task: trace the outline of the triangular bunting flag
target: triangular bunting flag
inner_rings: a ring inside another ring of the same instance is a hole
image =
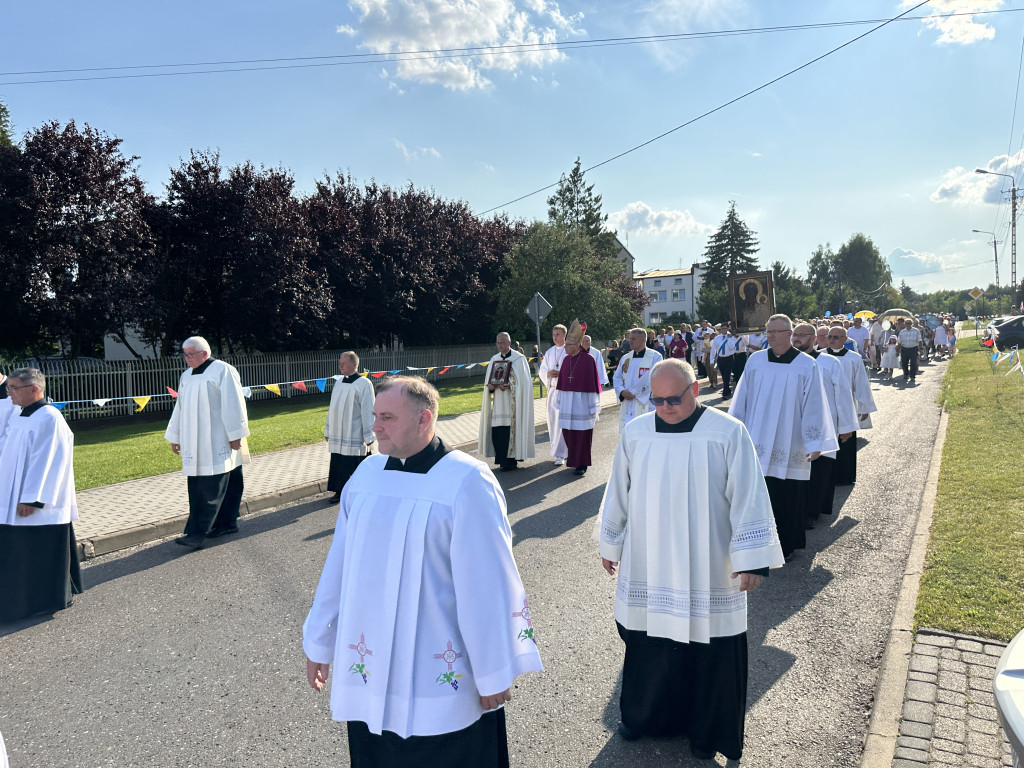
[[[316,379],[316,385],[318,389],[322,392],[326,392],[326,378]]]
[[[332,378],[336,381],[340,380],[343,377],[339,374],[336,374],[331,377]],[[360,374],[365,377],[366,373]]]
[[[374,378],[378,378],[382,377],[385,373],[384,371],[379,371],[381,372],[376,372],[371,374]]]
[[[369,376],[369,372],[368,371],[358,374],[362,377],[365,378]],[[336,377],[334,378],[338,379],[341,377]]]
[[[426,373],[428,374],[436,369],[434,368],[436,367],[431,367],[426,369]]]
[[[402,372],[401,371],[400,369],[396,369],[398,370],[389,371],[388,374],[391,375],[396,375]]]
[[[111,398],[102,398],[98,399],[91,400],[94,404],[102,408],[113,399]]]
[[[269,385],[265,385],[265,388],[279,396],[281,395],[280,386],[277,384],[271,384]]]
[[[307,392],[307,387],[304,381],[298,381],[296,382],[291,382],[291,386],[302,391]]]
[[[467,370],[468,370],[476,366],[476,363],[471,363],[473,364],[468,364],[464,366]]]
[[[445,366],[445,367],[438,371],[438,375],[442,375],[446,373],[449,370],[450,366]]]
[[[1004,358],[1000,356],[998,352],[994,352],[990,358],[990,360],[996,362],[997,364],[1003,360]]]
[[[134,402],[139,406],[135,412],[138,413],[144,410],[144,409],[150,400],[152,396],[142,396],[138,397],[133,397]]]
[[[171,397],[176,399],[178,397],[178,393],[173,389],[171,387],[167,386],[166,388]]]
[[[252,391],[251,387],[243,387],[243,394],[246,399],[252,398],[251,397],[252,393]]]
[[[53,402],[49,404],[53,406],[59,410],[63,410],[63,408],[68,404],[67,400],[62,402]]]

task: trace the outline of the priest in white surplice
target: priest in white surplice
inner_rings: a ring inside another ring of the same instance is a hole
[[[851,386],[845,369],[838,359],[815,349],[816,333],[814,326],[801,322],[794,327],[792,341],[795,348],[815,359],[820,371],[829,409],[841,446],[850,439],[857,427],[858,419]],[[807,490],[808,494],[806,506],[808,525],[812,527],[817,516],[833,514],[836,468],[836,453],[825,452],[811,463],[811,474]]]
[[[582,344],[583,350],[589,353],[595,360],[598,366],[599,378],[602,388],[606,388],[610,383],[607,371],[607,366],[602,351],[592,346],[592,336],[585,334],[582,339]]]
[[[629,331],[628,336],[631,350],[621,358],[613,376],[613,386],[621,404],[619,411],[620,431],[634,418],[649,410],[650,387],[648,374],[652,367],[662,359],[662,354],[646,347],[647,334],[644,329],[636,328]]]
[[[56,612],[70,605],[73,595],[82,591],[73,523],[78,517],[73,468],[73,435],[59,410],[46,402],[44,376],[38,369],[19,369],[12,372],[7,382],[12,408],[4,441],[0,449],[0,585],[0,622],[15,621],[35,614]]]
[[[540,363],[539,376],[542,382],[547,388],[547,397],[546,402],[550,448],[550,454],[554,459],[555,466],[564,464],[567,456],[567,449],[559,427],[557,405],[558,397],[557,384],[560,366],[565,355],[564,342],[567,330],[566,326],[559,324],[554,326],[552,333],[553,346],[545,352]]]
[[[827,352],[841,363],[846,371],[856,405],[858,416],[858,429],[871,429],[870,414],[877,410],[870,388],[870,382],[862,360],[856,353],[852,353],[844,346],[848,333],[842,326],[832,326],[828,332],[829,346]],[[852,485],[856,480],[857,435],[855,430],[850,439],[842,443],[837,455],[836,476],[836,485]]]
[[[330,503],[338,503],[345,484],[354,472],[359,463],[368,455],[375,438],[372,430],[373,420],[374,388],[368,378],[358,373],[359,359],[355,352],[349,351],[341,354],[338,365],[341,378],[335,381],[326,421],[324,434],[331,454],[328,483],[328,490],[334,493]]]
[[[838,450],[838,442],[818,367],[813,359],[792,347],[792,321],[785,315],[773,315],[769,320],[766,334],[769,347],[750,356],[743,375],[735,391],[729,413],[744,423],[753,441],[767,484],[783,553],[788,560],[797,550],[805,547],[806,495],[812,463],[821,453]]]
[[[741,758],[747,690],[746,591],[757,587],[770,568],[782,566],[783,560],[766,487],[751,440],[743,424],[716,409],[698,405],[696,376],[690,364],[672,359],[657,363],[651,373],[653,411],[634,419],[623,429],[602,507],[600,522],[600,554],[604,569],[613,576],[619,564],[614,615],[626,648],[622,679],[620,734],[629,741],[644,735],[660,736],[682,734],[688,736],[694,757],[709,758],[718,752],[735,761]]]
[[[461,451],[450,450],[434,433],[439,398],[436,389],[419,377],[394,377],[380,386],[375,404],[375,430],[381,453],[364,460],[344,489],[333,540],[302,635],[309,683],[318,692],[324,687],[332,664],[335,671],[330,698],[332,718],[347,723],[352,768],[371,766],[491,767],[508,764],[504,709],[516,676],[541,669],[532,616],[513,556],[512,541],[503,492],[486,465]]]
[[[174,453],[181,456],[183,473],[187,479],[190,512],[182,537],[175,539],[176,543],[195,549],[203,548],[206,539],[238,532],[237,522],[243,491],[242,464],[249,462],[245,439],[249,434],[245,399],[237,370],[225,362],[211,358],[210,344],[201,337],[193,336],[183,342],[182,347],[188,369],[180,377],[177,398],[165,435]]]
[[[2,448],[3,440],[10,418],[14,413],[16,409],[9,395],[7,387],[8,382],[6,376],[0,372],[0,448]]]
[[[535,457],[535,424],[532,374],[526,356],[511,348],[511,336],[501,331],[496,338],[497,353],[490,359],[485,373],[481,415],[478,433],[478,452],[485,457],[494,457],[501,471],[512,471],[518,468],[518,462]],[[492,377],[496,364],[501,364],[502,374],[496,380]]]

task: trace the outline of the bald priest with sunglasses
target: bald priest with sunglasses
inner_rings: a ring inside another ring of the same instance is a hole
[[[623,429],[601,510],[599,551],[605,571],[618,577],[614,615],[625,653],[620,700],[622,738],[631,741],[646,736],[686,735],[695,758],[708,759],[718,753],[738,761],[742,752],[747,689],[746,592],[757,587],[771,568],[782,567],[784,560],[763,475],[753,443],[743,424],[722,411],[698,405],[696,375],[690,365],[674,358],[655,363],[650,373],[652,411],[631,420]]]

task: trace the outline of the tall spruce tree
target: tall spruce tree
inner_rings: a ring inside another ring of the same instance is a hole
[[[704,256],[705,272],[704,278],[705,284],[724,285],[730,275],[742,274],[758,271],[758,262],[753,255],[759,251],[759,244],[755,234],[737,215],[735,201],[730,201],[730,206],[726,216],[718,229],[709,239]]]
[[[563,229],[570,234],[580,234],[593,241],[604,233],[608,215],[602,213],[602,196],[593,193],[594,185],[586,185],[580,159],[578,156],[570,173],[561,176],[557,190],[547,201],[549,208],[549,224]]]
[[[13,126],[11,122],[9,110],[4,103],[0,100],[0,147],[6,148],[10,148],[14,147]]]

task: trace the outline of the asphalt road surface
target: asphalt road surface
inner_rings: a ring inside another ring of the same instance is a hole
[[[243,521],[243,532],[193,554],[167,540],[92,561],[83,569],[87,591],[53,619],[0,627],[0,727],[14,768],[81,768],[95,766],[255,766],[260,768],[349,765],[344,725],[330,721],[327,694],[315,694],[306,684],[300,633],[333,532],[336,510],[320,499],[274,509]],[[871,382],[879,409],[873,429],[860,433],[859,479],[854,489],[838,489],[839,514],[808,532],[808,548],[750,596],[750,678],[744,766],[857,766],[879,666],[895,605],[939,420],[936,396],[944,364],[924,365],[916,386]],[[622,649],[612,618],[614,582],[600,567],[592,532],[617,439],[617,412],[611,410],[597,428],[594,444],[595,465],[583,479],[551,464],[546,441],[538,445],[538,460],[517,473],[498,475],[507,493],[517,561],[529,596],[545,671],[520,678],[508,711],[512,763],[520,767],[709,765],[692,759],[685,739],[652,739],[628,744],[615,734]]]

